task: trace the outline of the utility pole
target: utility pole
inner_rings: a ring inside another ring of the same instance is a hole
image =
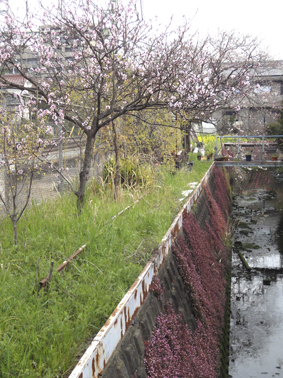
[[[0,3],[0,16],[2,16],[1,18],[3,17],[2,21],[3,19],[4,21],[4,17],[8,14],[9,4],[8,0],[1,0]]]
[[[26,0],[26,14],[27,20],[29,17],[29,7],[28,0]]]
[[[113,9],[116,8],[118,4],[118,0],[111,0],[111,10],[115,10]]]
[[[59,124],[58,131],[58,168],[61,173],[63,166],[63,144],[62,126],[63,125]],[[61,192],[62,190],[62,179],[60,176],[60,180],[58,186],[58,191]]]
[[[141,20],[143,20],[143,4],[142,0],[140,0],[140,8],[141,16]]]

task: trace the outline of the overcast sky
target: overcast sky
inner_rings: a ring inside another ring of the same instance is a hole
[[[184,14],[192,23],[192,29],[199,30],[202,35],[208,32],[212,33],[216,33],[218,29],[223,30],[236,30],[242,33],[251,35],[260,39],[265,50],[269,50],[273,57],[283,59],[283,27],[282,23],[283,7],[283,0],[277,0],[262,1],[256,0],[237,0],[237,1],[223,0],[142,0],[145,17],[157,15],[162,20],[169,19],[173,13],[176,24],[180,22]]]
[[[210,33],[216,34],[218,29],[223,30],[233,30],[259,38],[262,42],[263,49],[268,51],[274,58],[283,59],[283,34],[282,30],[283,0],[277,0],[262,1],[256,0],[239,0],[235,1],[223,0],[136,0],[138,2],[142,1],[144,18],[153,18],[157,16],[160,23],[168,23],[172,14],[175,25],[182,22],[183,14],[191,23],[192,31],[198,30],[201,36]],[[8,0],[12,8],[25,8],[26,0]],[[35,0],[28,0],[30,8],[34,7]],[[108,0],[95,0],[98,2],[103,2]]]

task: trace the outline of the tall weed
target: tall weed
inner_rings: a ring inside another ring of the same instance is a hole
[[[90,184],[82,212],[78,216],[75,198],[70,192],[53,201],[45,201],[39,205],[31,205],[19,223],[19,244],[17,250],[13,245],[13,231],[8,219],[1,219],[0,236],[0,304],[0,377],[50,378],[66,376],[74,366],[79,356],[110,315],[148,261],[152,250],[156,247],[166,232],[181,206],[182,191],[189,189],[189,183],[200,180],[209,167],[210,162],[195,162],[191,172],[185,169],[170,171],[157,165],[152,171],[151,185],[122,188],[119,201],[114,202],[111,188],[104,182]],[[72,261],[62,274],[55,272],[56,268],[84,244],[88,244],[76,260]],[[54,261],[54,270],[48,290],[38,290],[40,281],[49,273],[51,261]],[[124,209],[130,206],[127,210],[118,215]],[[140,201],[134,202],[141,197]]]

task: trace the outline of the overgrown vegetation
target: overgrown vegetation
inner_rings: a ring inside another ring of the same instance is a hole
[[[210,165],[210,161],[195,162],[191,171],[185,168],[174,171],[155,165],[152,171],[152,180],[144,186],[121,190],[119,201],[114,201],[111,185],[93,183],[88,190],[86,204],[79,217],[72,197],[68,194],[53,202],[45,201],[40,205],[29,208],[18,223],[19,241],[17,250],[13,244],[13,230],[7,219],[1,220],[0,235],[0,303],[0,377],[42,377],[46,378],[65,377],[76,363],[76,359],[85,349],[88,343],[96,334],[132,284],[148,260],[152,250],[160,242],[180,207],[181,192],[190,188],[188,183],[200,180]],[[86,242],[87,247],[62,275],[54,271],[48,290],[38,291],[39,283],[49,272],[51,261],[54,261],[54,269]],[[132,207],[116,218],[112,218],[148,191],[146,195]],[[190,156],[190,160],[195,159],[196,155]]]
[[[275,121],[276,122],[271,123],[267,125],[267,132],[271,135],[283,135],[283,107],[281,107],[280,112]],[[283,150],[283,138],[277,138],[277,142],[280,149]]]

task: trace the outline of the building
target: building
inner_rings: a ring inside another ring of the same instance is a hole
[[[275,61],[263,66],[258,68],[252,77],[249,92],[241,101],[236,111],[233,103],[231,107],[227,106],[216,111],[213,116],[216,120],[218,132],[221,134],[231,133],[231,131],[235,133],[254,135],[265,134],[268,123],[274,122],[282,105],[283,97],[283,61]]]
[[[2,76],[3,80],[0,80],[1,106],[6,111],[12,111],[17,107],[21,106],[22,111],[21,118],[29,119],[29,111],[27,105],[26,107],[26,102],[29,97],[28,89],[31,87],[31,83],[19,74],[8,74]],[[14,88],[14,85],[24,86],[27,89],[23,90]]]

